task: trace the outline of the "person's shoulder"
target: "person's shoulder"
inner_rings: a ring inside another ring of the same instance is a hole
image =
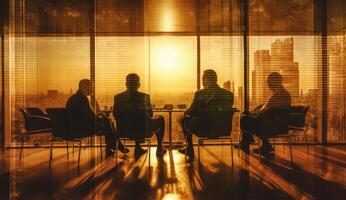
[[[72,95],[68,97],[68,101],[70,101],[74,99],[75,97],[76,99],[76,93],[72,94]]]
[[[281,93],[281,94],[279,95],[284,96],[288,98],[291,98],[291,95],[288,90],[284,89]]]
[[[117,94],[115,94],[114,99],[118,99],[121,98],[126,95],[126,91],[122,92],[121,92]]]
[[[209,92],[205,89],[200,89],[199,91],[198,89],[195,93],[196,95],[203,94]]]
[[[204,89],[199,89],[201,90],[197,90],[194,94],[195,97],[198,97],[206,93],[206,90]]]
[[[75,100],[76,98],[76,94],[74,94],[69,97],[68,98],[65,105],[66,107],[70,107],[72,103],[73,103],[77,100]]]
[[[89,98],[88,100],[87,96],[86,96],[82,94],[77,92],[77,93],[74,94],[69,97],[67,101],[65,106],[68,107],[73,107],[77,105],[85,105],[88,101],[89,103]]]
[[[86,96],[82,94],[77,92],[78,93],[74,93],[71,97],[70,95],[69,99],[71,101],[84,100],[88,98]]]
[[[115,93],[114,98],[116,98],[122,96],[126,93],[125,92],[121,92],[116,94]]]
[[[137,94],[139,96],[146,98],[150,98],[150,95],[146,93],[138,91]]]

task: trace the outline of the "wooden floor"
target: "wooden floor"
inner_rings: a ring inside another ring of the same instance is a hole
[[[230,147],[226,146],[204,146],[201,150],[201,159],[199,164],[197,156],[197,149],[195,149],[196,157],[194,163],[187,163],[182,155],[175,150],[168,152],[162,161],[155,158],[155,146],[152,150],[150,169],[148,165],[148,156],[144,155],[136,161],[131,153],[125,161],[121,155],[116,166],[115,159],[101,160],[98,148],[87,148],[83,150],[80,168],[77,167],[78,154],[77,150],[73,155],[71,149],[69,159],[66,158],[66,150],[62,148],[54,149],[54,159],[50,168],[48,164],[49,148],[38,148],[24,149],[24,160],[18,161],[19,149],[13,149],[0,151],[0,199],[137,199],[163,199],[167,200],[190,199],[331,199],[346,199],[346,146],[334,146],[330,147],[310,146],[310,155],[306,154],[304,146],[294,146],[293,150],[294,156],[294,164],[290,163],[288,148],[277,145],[275,158],[271,160],[263,160],[262,165],[257,155],[252,153],[248,154],[242,153],[238,157],[236,149],[234,153],[234,161],[233,166],[230,157]]]

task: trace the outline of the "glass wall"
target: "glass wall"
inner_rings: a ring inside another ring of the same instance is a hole
[[[4,45],[3,36],[2,38],[3,34],[1,33],[2,29],[0,26],[0,147],[3,146],[4,136],[4,117],[3,113],[4,109],[3,92],[3,88],[4,84],[3,79],[4,60],[4,54],[3,43]],[[1,23],[0,25],[2,25]]]
[[[174,108],[179,104],[183,104],[187,105],[191,103],[194,91],[196,90],[196,72],[196,37],[190,36],[145,36],[129,37],[121,36],[119,37],[97,37],[96,46],[96,96],[101,107],[106,110],[113,106],[113,99],[114,95],[126,90],[125,81],[126,75],[130,73],[137,73],[141,79],[140,91],[151,94],[151,101],[155,109],[163,108],[165,104],[173,104]],[[183,137],[180,133],[180,127],[178,122],[179,114],[174,114],[173,119],[172,126],[175,137],[174,139]],[[154,114],[160,114],[167,115],[167,113],[159,112]],[[168,124],[166,127],[168,132]]]
[[[250,36],[250,43],[250,108],[253,109],[262,104],[269,98],[272,93],[267,86],[266,79],[267,75],[271,72],[279,72],[283,77],[284,87],[291,94],[292,100],[292,105],[304,105],[310,107],[307,118],[309,129],[307,133],[309,142],[321,142],[321,127],[320,123],[322,107],[321,104],[321,87],[318,83],[320,82],[321,58],[319,55],[320,49],[319,37],[313,36],[301,36],[289,35],[287,36]],[[298,141],[304,142],[303,134],[299,134],[303,137],[294,138]]]
[[[235,135],[239,134],[240,130],[239,122],[240,114],[243,110],[243,85],[244,81],[243,76],[243,53],[242,38],[239,36],[201,36],[201,72],[207,69],[214,69],[218,76],[218,82],[219,86],[224,88],[230,91],[234,94],[234,102],[233,107],[237,108],[241,112],[234,114],[233,125],[233,131]]]
[[[327,12],[328,30],[328,55],[329,75],[328,79],[329,85],[328,89],[329,94],[328,99],[328,142],[338,143],[346,141],[346,94],[345,90],[346,84],[346,14],[346,1],[340,1],[332,0],[328,2]]]
[[[23,38],[13,38],[14,43],[13,47],[15,52],[12,52],[15,56],[12,61],[15,65],[10,69],[11,73],[11,80],[12,124],[12,135],[16,135],[23,130],[23,117],[19,109],[23,107],[38,107],[44,110],[49,107],[64,107],[67,99],[71,94],[77,90],[79,80],[85,78],[89,78],[89,39],[86,37],[23,37]],[[35,142],[49,141],[50,136],[46,134],[31,136],[28,140]]]
[[[89,1],[18,0],[10,1],[9,38],[9,80],[11,96],[11,134],[14,135],[23,129],[23,119],[18,109],[22,107],[36,106],[44,109],[48,107],[63,107],[69,95],[76,91],[79,79],[92,77],[95,71],[96,97],[102,109],[111,109],[114,95],[125,90],[125,76],[132,71],[141,76],[141,91],[149,93],[155,108],[161,108],[166,104],[189,106],[195,92],[200,84],[201,73],[206,69],[214,68],[219,76],[218,84],[233,92],[235,96],[235,107],[241,110],[244,106],[244,52],[241,25],[241,1],[237,0],[188,0],[158,1],[146,0],[95,0],[95,4],[88,6]],[[266,75],[272,71],[279,71],[284,77],[285,86],[292,95],[294,105],[306,105],[310,107],[308,118],[309,129],[308,134],[309,142],[321,142],[322,134],[322,40],[317,1],[311,0],[290,0],[286,1],[266,0],[249,0],[249,90],[250,105],[251,109],[265,101],[271,93],[267,88],[265,82]],[[330,0],[328,4],[328,91],[328,141],[333,142],[345,142],[345,75],[345,5],[344,0]],[[173,115],[173,140],[181,140],[182,136],[179,121],[182,113]],[[47,140],[45,135],[29,139],[34,142]],[[234,122],[235,132],[239,132],[239,115]],[[89,43],[95,39],[95,50]],[[93,56],[95,54],[95,65],[90,64]],[[303,139],[298,137],[297,143]]]

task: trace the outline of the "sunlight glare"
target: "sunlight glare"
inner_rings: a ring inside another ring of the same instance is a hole
[[[171,193],[167,194],[161,199],[166,200],[180,200],[181,199],[179,195],[174,193]]]
[[[168,44],[158,47],[155,57],[155,66],[158,66],[167,72],[172,72],[179,62],[180,58],[181,59],[176,48],[172,45],[171,44]]]
[[[162,31],[166,32],[170,32],[174,30],[174,13],[172,9],[168,6],[166,7],[164,7],[162,16],[161,21],[161,23]]]

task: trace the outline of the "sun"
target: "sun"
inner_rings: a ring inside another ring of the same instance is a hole
[[[177,50],[174,46],[165,45],[157,48],[155,57],[153,58],[155,59],[154,64],[157,69],[163,70],[167,72],[171,72],[174,71],[178,64],[181,58],[180,57]]]
[[[192,85],[196,82],[192,78],[195,73],[194,66],[196,66],[195,57],[196,57],[194,45],[192,38],[181,38],[172,36],[157,37],[151,38],[150,44],[149,61],[149,66],[151,77],[151,81],[156,88],[165,88],[166,91],[176,91],[181,89],[186,88],[186,85]]]

